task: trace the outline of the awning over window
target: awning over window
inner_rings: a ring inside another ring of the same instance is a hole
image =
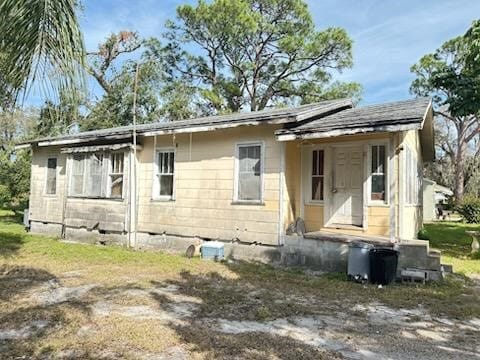
[[[128,148],[132,146],[132,143],[128,142],[130,143],[124,143],[104,145],[97,145],[87,146],[73,147],[63,148],[61,149],[61,153],[69,154],[74,153],[87,153],[105,151],[114,151]],[[137,145],[137,150],[139,149],[139,145]]]

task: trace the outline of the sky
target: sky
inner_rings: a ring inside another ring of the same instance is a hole
[[[353,58],[354,67],[335,77],[340,80],[360,82],[364,89],[362,104],[386,102],[410,98],[409,87],[413,77],[409,70],[424,54],[432,52],[448,39],[463,34],[475,18],[480,18],[480,0],[311,0],[307,0],[312,15],[318,31],[330,27],[341,27],[345,29],[354,42]],[[84,11],[81,15],[81,24],[85,39],[87,50],[94,50],[110,33],[125,30],[137,31],[141,37],[160,37],[164,30],[164,25],[167,19],[174,19],[176,6],[187,3],[196,3],[196,0],[83,0]],[[91,90],[97,91],[92,81]]]

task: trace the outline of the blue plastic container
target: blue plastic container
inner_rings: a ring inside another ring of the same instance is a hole
[[[210,241],[202,244],[200,250],[202,259],[218,261],[224,259],[224,244],[220,242],[216,241]]]

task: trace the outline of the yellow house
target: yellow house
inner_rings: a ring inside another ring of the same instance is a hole
[[[433,115],[430,99],[422,98],[355,108],[347,98],[296,107],[216,116],[171,122],[122,127],[36,140],[17,147],[31,146],[33,152],[29,217],[31,231],[53,234],[69,238],[120,242],[133,247],[167,247],[180,249],[188,242],[214,239],[230,243],[267,245],[274,248],[285,245],[293,228],[311,238],[326,236],[356,236],[386,243],[398,243],[415,239],[422,222],[421,194],[423,165],[434,158],[433,133]]]

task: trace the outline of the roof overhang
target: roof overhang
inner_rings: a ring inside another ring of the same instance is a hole
[[[434,118],[432,102],[430,102],[426,110],[424,117],[422,121],[420,132],[420,139],[422,150],[422,157],[425,162],[431,162],[435,160],[435,151],[434,128]]]
[[[246,113],[240,113],[199,118],[188,120],[173,121],[166,123],[158,123],[138,125],[135,130],[137,136],[150,136],[189,133],[204,132],[234,128],[242,126],[275,125],[282,125],[294,123],[299,123],[311,119],[317,119],[330,114],[350,108],[353,106],[351,99],[338,99],[340,100],[321,102],[316,104],[304,105],[297,108],[287,109],[277,109]],[[19,143],[15,149],[26,148],[34,144],[39,147],[52,146],[72,145],[92,142],[105,141],[121,141],[133,136],[133,126],[124,126],[126,127],[108,129],[93,131],[58,137],[40,139]]]
[[[387,125],[377,126],[370,126],[355,128],[347,128],[321,132],[305,132],[296,134],[294,133],[289,133],[283,134],[279,131],[276,136],[277,140],[282,141],[290,141],[298,139],[304,140],[305,139],[316,139],[334,137],[340,136],[362,134],[366,134],[376,132],[393,132],[413,130],[420,130],[422,125],[418,124]]]

